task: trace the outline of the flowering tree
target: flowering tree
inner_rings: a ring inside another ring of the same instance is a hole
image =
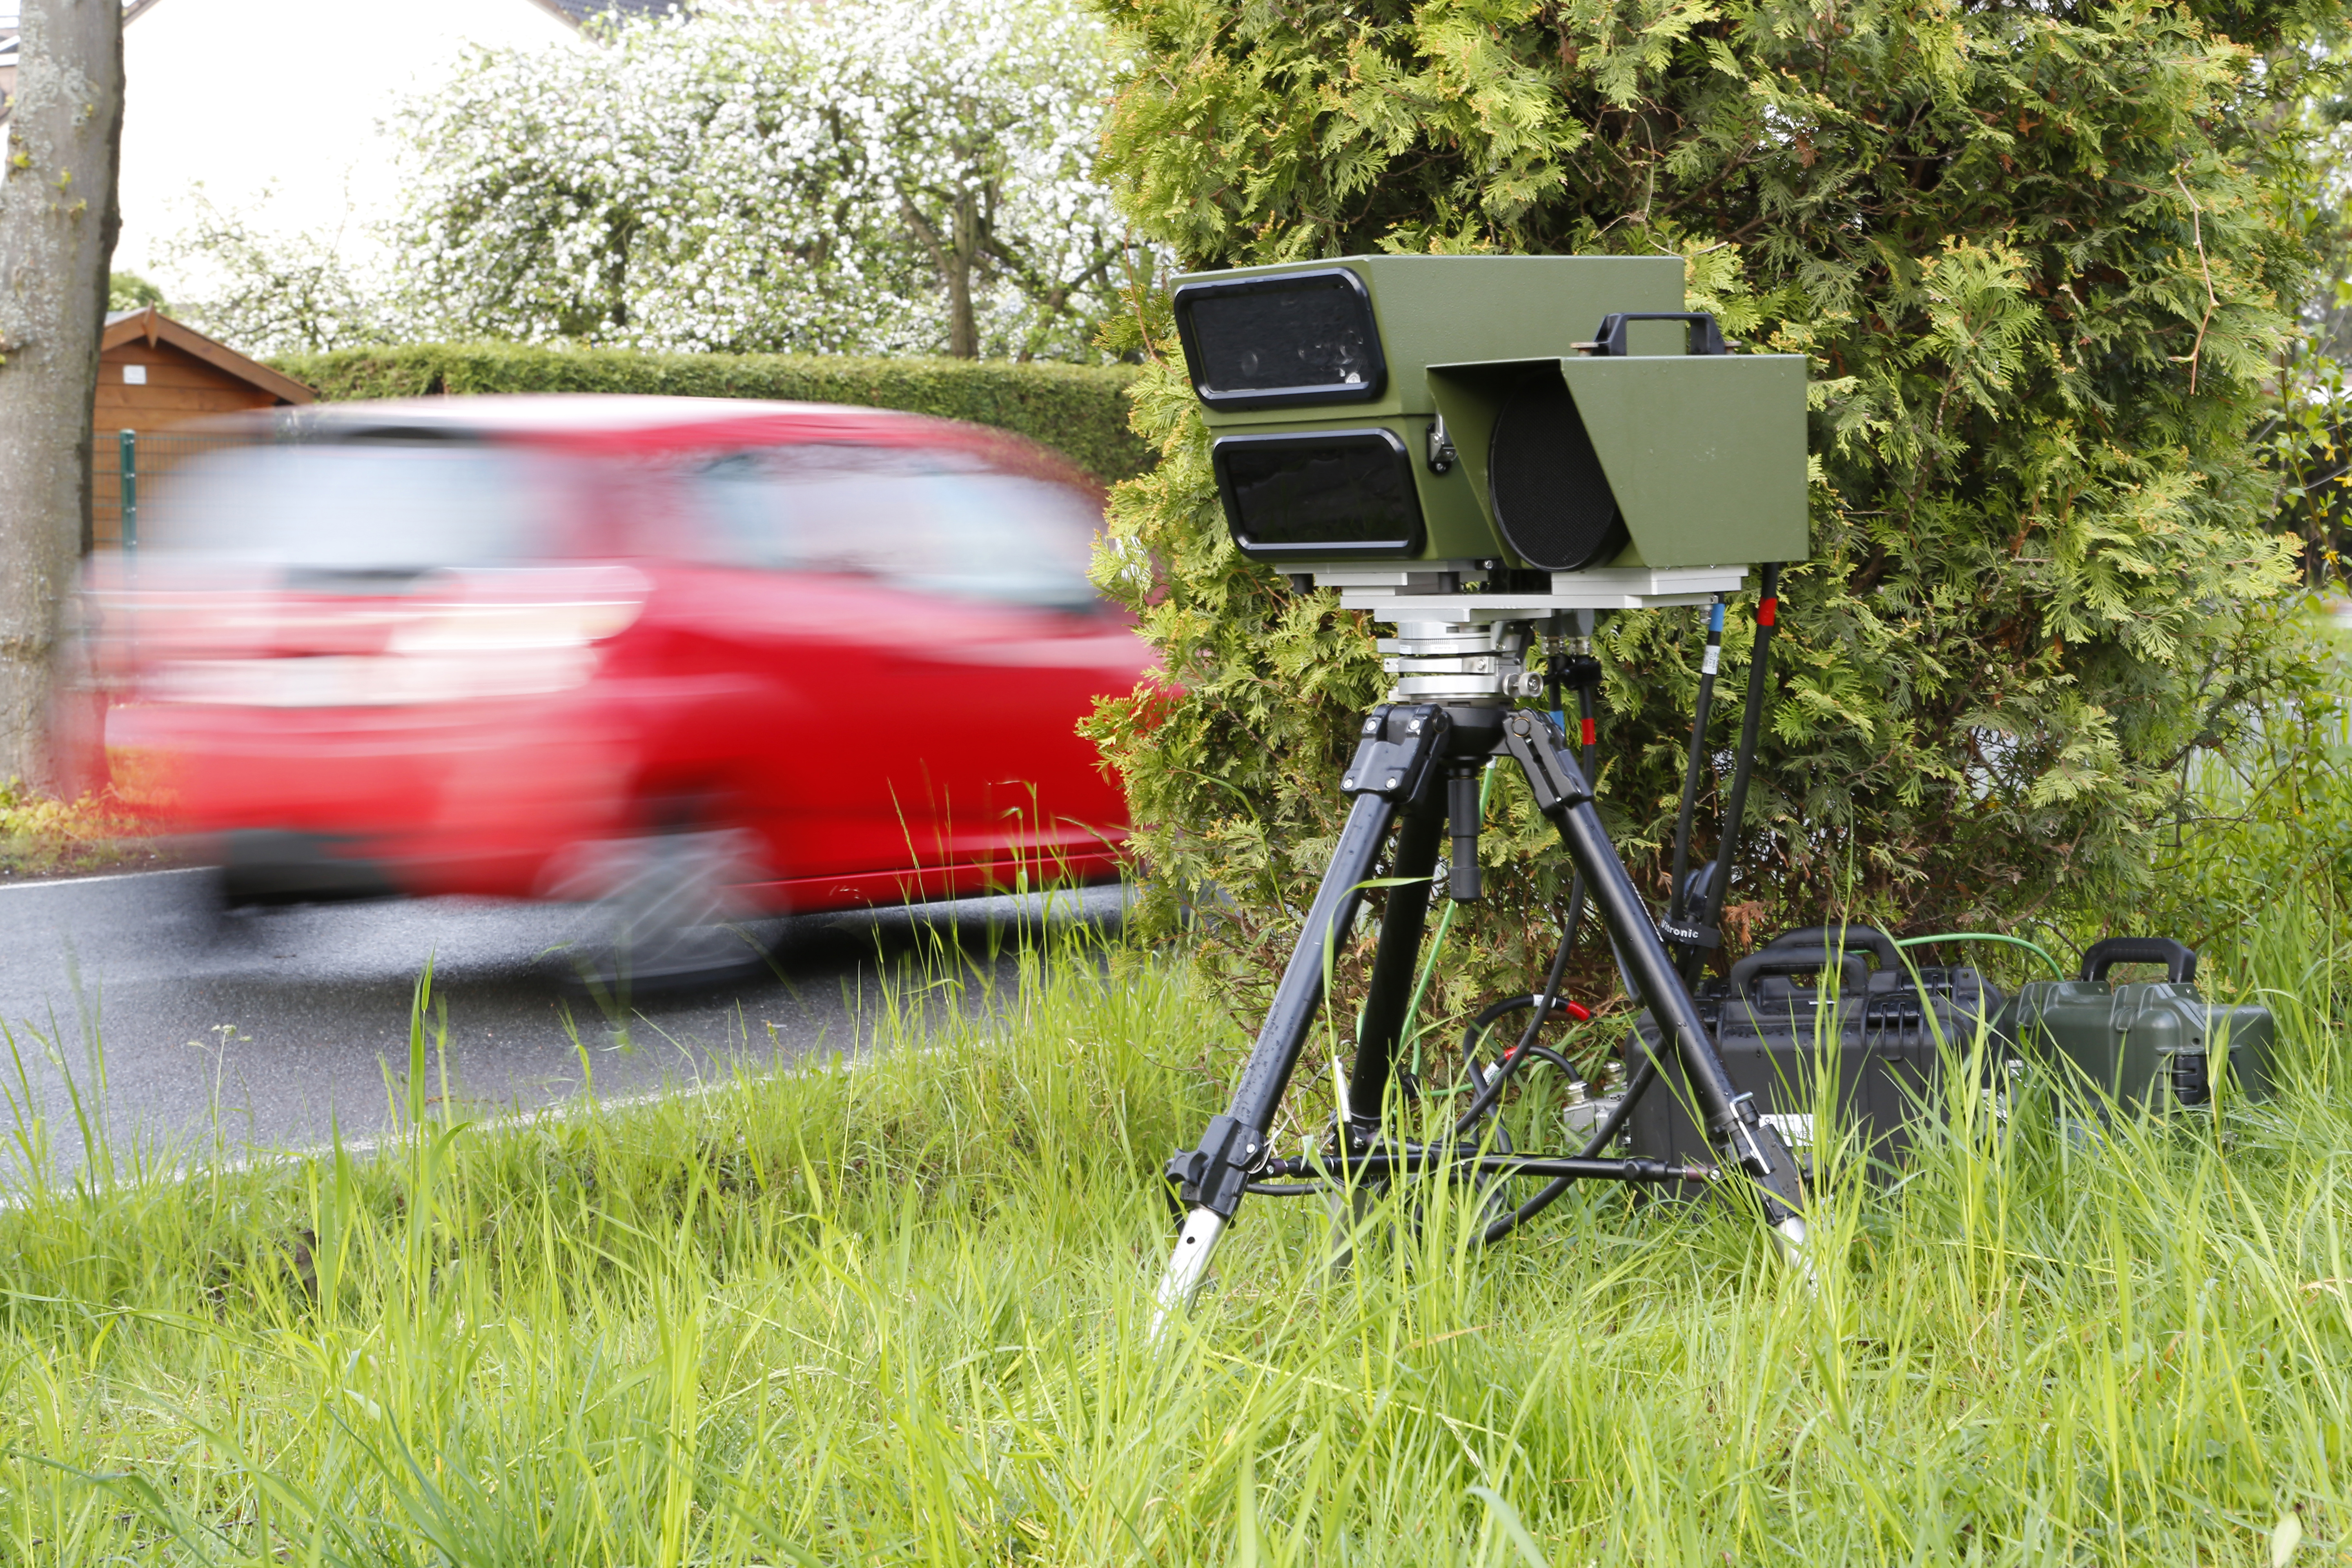
[[[176,273],[175,291],[188,290],[176,312],[248,353],[274,354],[312,352],[392,341],[402,335],[400,291],[386,286],[384,264],[355,221],[324,231],[273,227],[263,217],[275,189],[264,191],[260,212],[222,208],[199,184],[189,196],[186,225],[161,247],[161,259]]]
[[[1088,173],[1112,67],[1104,29],[1091,18],[1049,0],[841,0],[816,7],[715,0],[692,13],[623,24],[592,50],[484,51],[443,91],[415,106],[415,180],[402,241],[415,324],[437,333],[698,350],[919,352],[1088,359],[1097,320],[1152,268]]]

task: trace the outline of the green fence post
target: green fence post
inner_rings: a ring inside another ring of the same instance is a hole
[[[126,555],[135,555],[137,544],[137,496],[136,431],[126,428],[119,432],[120,525],[120,543]]]

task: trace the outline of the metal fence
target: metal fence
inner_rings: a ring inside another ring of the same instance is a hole
[[[159,485],[167,483],[175,468],[202,453],[254,444],[255,437],[233,433],[179,434],[168,431],[143,433],[129,430],[96,433],[92,454],[92,510],[93,541],[95,549],[136,551],[139,508],[142,499],[152,501]]]

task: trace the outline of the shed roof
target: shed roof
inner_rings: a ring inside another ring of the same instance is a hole
[[[308,404],[315,401],[315,393],[307,385],[244,355],[166,316],[153,307],[109,312],[101,342],[101,353],[135,341],[167,344],[289,404]]]

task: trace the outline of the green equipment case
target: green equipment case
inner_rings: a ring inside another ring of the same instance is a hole
[[[2095,944],[2085,952],[2081,980],[2028,983],[2011,998],[1996,1021],[1995,1030],[2019,1058],[2087,1081],[2117,1109],[2170,1110],[2208,1105],[2221,1077],[2215,1058],[2226,1060],[2228,1079],[2249,1099],[2269,1093],[2274,1020],[2269,1009],[2259,1005],[2219,1005],[2206,1001],[2194,986],[2197,954],[2179,942],[2153,938],[2112,938]],[[2110,984],[2105,976],[2116,963],[2164,963],[2167,978],[2159,982]]]

